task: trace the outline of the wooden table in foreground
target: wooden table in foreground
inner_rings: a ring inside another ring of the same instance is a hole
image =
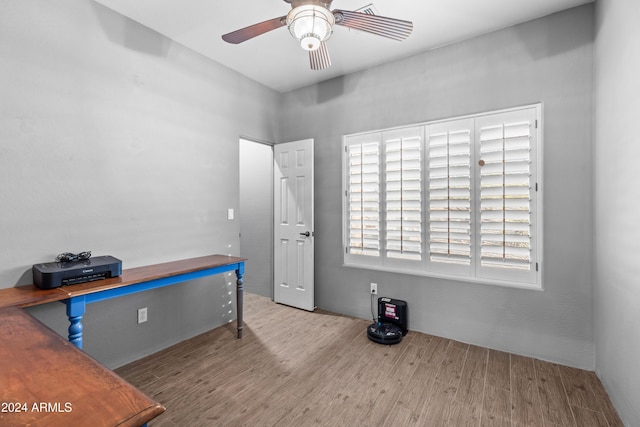
[[[0,308],[0,426],[44,426],[49,427],[66,426],[114,426],[133,427],[144,426],[149,421],[164,412],[165,408],[125,381],[22,310],[16,307]]]

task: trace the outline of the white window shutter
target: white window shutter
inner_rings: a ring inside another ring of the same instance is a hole
[[[476,119],[476,131],[479,163],[477,176],[479,180],[476,191],[480,214],[480,223],[477,232],[477,250],[479,261],[479,276],[488,278],[525,281],[535,283],[536,257],[534,234],[536,223],[536,128],[536,108],[484,116]]]
[[[418,261],[422,259],[422,197],[423,191],[422,186],[423,162],[422,158],[423,132],[421,127],[414,127],[385,132],[383,138],[385,154],[384,159],[385,205],[385,254],[388,259],[394,259]]]
[[[345,136],[344,167],[343,241],[345,265],[468,281],[538,289],[542,289],[542,199],[540,190],[542,142],[541,137],[542,104],[420,124],[414,126]]]
[[[347,254],[380,257],[380,241],[381,237],[380,224],[380,147],[379,134],[352,137],[347,141],[346,150],[346,164],[347,184],[346,195],[347,199],[346,208],[348,217],[347,230]]]
[[[471,167],[473,123],[470,119],[438,123],[428,126],[427,134],[428,164],[428,207],[429,217],[428,242],[429,260],[433,268],[439,271],[452,271],[459,274],[469,274],[472,261],[472,217],[471,184],[472,176]]]

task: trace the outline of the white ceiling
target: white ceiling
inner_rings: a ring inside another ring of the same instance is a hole
[[[414,25],[413,33],[407,40],[400,42],[338,26],[327,43],[332,62],[331,68],[315,72],[309,68],[308,55],[291,36],[285,26],[238,45],[228,44],[221,39],[222,35],[240,28],[287,14],[291,6],[282,0],[132,0],[95,0],[100,3],[186,46],[279,92],[284,92],[383,63],[410,56],[437,47],[503,28],[593,1],[587,0],[335,0],[330,9],[356,10],[372,3],[379,15],[412,21]]]

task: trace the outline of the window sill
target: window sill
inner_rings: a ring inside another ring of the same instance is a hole
[[[369,265],[350,263],[343,263],[343,267],[371,270],[390,273],[433,278],[442,279],[472,284],[478,284],[495,286],[536,291],[544,291],[544,287],[540,284],[529,284],[510,281],[464,276],[449,274],[445,274],[407,269]]]

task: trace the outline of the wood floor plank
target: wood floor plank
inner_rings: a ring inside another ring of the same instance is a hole
[[[438,365],[444,360],[449,340],[444,338],[434,336],[428,344],[425,349],[424,356],[424,362],[430,364],[434,365]]]
[[[420,425],[429,426],[443,426],[447,425],[451,410],[451,405],[457,390],[455,386],[436,381],[435,380],[432,384],[431,394],[426,404],[421,417],[420,418]]]
[[[471,359],[467,358],[461,376],[459,387],[455,399],[463,404],[482,409],[483,394],[485,385],[486,367],[486,359],[484,360]]]
[[[427,334],[415,332],[410,330],[405,338],[408,342],[419,347],[427,347],[431,341],[433,337]]]
[[[411,426],[417,426],[419,419],[419,414],[406,408],[401,406],[395,405],[389,413],[381,426],[386,427]]]
[[[535,370],[534,366],[533,359],[527,357],[511,354],[511,372],[512,378],[521,378],[526,379],[531,381],[535,381]]]
[[[502,388],[497,388],[488,384],[484,388],[484,397],[482,411],[482,418],[485,419],[491,420],[491,423],[500,425],[511,422],[511,396],[509,391]]]
[[[537,384],[535,379],[530,379],[524,376],[519,376],[513,375],[512,383],[513,389],[511,393],[512,405],[511,417],[514,426],[531,427],[539,426],[543,425],[540,401],[538,394]]]
[[[489,349],[473,345],[469,345],[467,353],[467,360],[475,360],[480,361],[486,364],[488,357]]]
[[[602,412],[593,411],[585,408],[579,407],[572,407],[572,408],[577,426],[602,427],[610,427],[606,419],[606,418]]]
[[[360,418],[360,422],[365,424],[378,425],[380,420],[386,420],[393,408],[397,406],[399,401],[411,387],[415,387],[414,378],[419,377],[423,377],[424,373],[416,374],[417,370],[421,368],[420,356],[422,348],[407,343],[406,349],[398,360],[392,370],[388,373],[389,379],[383,386],[384,393],[381,392],[376,401],[373,408],[364,417]],[[418,418],[420,414],[416,411],[410,411],[413,417]]]
[[[534,365],[536,372],[538,391],[540,399],[544,424],[575,425],[573,416],[557,365],[543,361],[535,360]]]
[[[355,423],[350,425],[375,426],[380,425],[381,421],[386,420],[389,413],[395,405],[402,390],[401,388],[390,387],[379,392],[367,411],[355,411],[358,415],[355,419]]]
[[[393,369],[389,373],[392,378],[396,378],[400,380],[404,383],[411,379],[421,362],[421,353],[422,349],[416,346],[407,343],[405,350],[398,359]]]
[[[510,390],[510,354],[505,352],[494,350],[489,350],[487,366],[487,385],[504,390]]]
[[[405,388],[398,397],[395,405],[404,408],[412,414],[412,418],[419,419],[425,404],[431,396],[432,384],[435,379],[436,372],[436,368],[432,365],[424,363],[420,363]]]
[[[594,406],[600,409],[605,415],[610,427],[624,427],[624,423],[623,423],[609,398],[608,394],[594,372],[582,371],[590,388],[596,397],[597,402]]]
[[[383,364],[387,366],[393,366],[403,354],[409,344],[402,342],[396,345],[382,345],[370,341],[367,346],[368,351],[379,364]]]
[[[596,412],[604,410],[595,394],[589,385],[589,379],[581,370],[574,368],[562,366],[558,366],[561,377],[566,390],[569,403],[572,407],[579,407],[589,409]]]
[[[468,345],[461,345],[453,341],[451,341],[447,348],[443,359],[439,367],[436,377],[436,381],[451,385],[457,388],[460,384],[461,376],[465,361]]]
[[[167,412],[150,422],[150,427],[205,426],[389,426],[543,426],[623,426],[596,374],[411,331],[398,345],[386,346],[371,342],[366,336],[366,327],[371,321],[333,314],[320,310],[312,313],[273,303],[267,298],[246,293],[244,339],[236,339],[234,325],[225,325],[120,368],[115,371],[167,407]]]
[[[266,399],[262,399],[259,405],[254,409],[245,411],[236,415],[232,414],[228,419],[227,425],[238,426],[283,425],[304,425],[303,421],[307,422],[312,420],[317,421],[316,425],[320,425],[326,413],[326,409],[330,409],[330,406],[325,407],[325,411],[319,410],[322,408],[315,408],[318,402],[310,402],[313,404],[308,406],[303,399],[288,393],[282,393],[280,394],[271,394]]]
[[[497,417],[493,414],[483,413],[481,419],[481,427],[509,427],[516,424],[511,424],[510,420],[505,417],[501,416]]]
[[[364,425],[374,425],[381,422],[386,416],[386,411],[382,417],[381,413],[392,408],[398,398],[388,391],[388,384],[391,379],[379,376],[372,381],[367,377],[367,382],[349,390],[349,404],[344,406],[343,410],[339,414],[339,419],[347,425],[357,426]],[[375,419],[372,418],[375,411]]]
[[[449,406],[449,415],[447,421],[447,426],[464,427],[476,427],[480,426],[480,422],[482,410],[480,407],[473,405],[468,405],[459,401],[454,399],[451,402]]]
[[[612,427],[622,427],[624,425],[617,412],[611,403],[608,395],[595,373],[565,366],[557,366],[567,393],[568,398],[572,408],[577,407],[603,413],[608,423]]]

